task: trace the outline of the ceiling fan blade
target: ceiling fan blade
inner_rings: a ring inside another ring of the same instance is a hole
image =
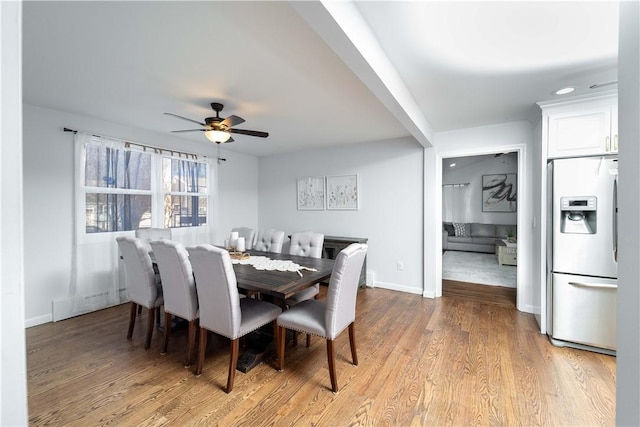
[[[171,113],[165,113],[167,112],[163,113],[166,115],[170,115],[175,117],[178,118],[192,122],[198,124],[202,126],[205,126],[205,124],[201,122],[191,119]]]
[[[252,136],[265,138],[269,136],[270,135],[266,132],[250,130],[232,128],[227,130],[231,133],[234,133]]]
[[[192,132],[197,131],[205,131],[208,129],[190,129],[186,130],[178,130],[170,131],[173,133]]]
[[[238,116],[232,115],[223,120],[220,124],[223,125],[227,126],[229,128],[242,123],[246,120]]]

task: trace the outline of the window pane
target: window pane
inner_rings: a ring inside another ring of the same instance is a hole
[[[178,192],[201,193],[206,193],[206,165],[202,163],[171,158],[163,158],[163,190],[166,192]]]
[[[151,226],[151,205],[152,200],[150,195],[103,194],[88,193],[86,196],[86,233],[92,233],[122,231],[134,230],[138,228]]]
[[[127,189],[146,190],[150,190],[151,174],[151,154],[115,149],[97,145],[87,144],[85,148],[86,155],[85,170],[85,186]]]
[[[165,223],[165,227],[185,227],[205,225],[207,214],[207,197],[189,196],[178,196],[166,195],[164,201]]]

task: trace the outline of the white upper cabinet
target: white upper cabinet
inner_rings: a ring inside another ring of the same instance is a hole
[[[594,98],[569,101],[561,103],[540,103],[543,113],[543,138],[547,137],[547,158],[575,157],[597,155],[604,155],[618,153],[617,106],[617,98],[615,94]]]

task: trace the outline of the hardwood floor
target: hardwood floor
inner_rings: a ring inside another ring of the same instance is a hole
[[[202,377],[196,378],[190,369],[183,368],[186,328],[172,335],[167,356],[160,356],[161,334],[155,330],[150,350],[144,351],[144,323],[138,320],[132,341],[127,341],[128,304],[64,321],[30,328],[26,330],[27,346],[29,415],[31,425],[327,425],[615,425],[615,357],[550,345],[546,337],[538,333],[534,316],[516,311],[515,306],[448,291],[439,300],[381,289],[362,289],[358,296],[356,335],[360,365],[351,365],[348,335],[345,331],[336,341],[336,363],[340,392],[335,395],[330,391],[325,342],[317,337],[307,349],[302,338],[296,348],[287,347],[284,372],[280,373],[266,362],[246,374],[237,372],[234,390],[228,396],[222,389],[227,380],[228,340],[210,338]]]

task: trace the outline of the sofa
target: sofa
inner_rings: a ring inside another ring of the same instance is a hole
[[[443,250],[452,250],[491,253],[495,253],[496,240],[507,239],[508,237],[517,238],[517,226],[513,225],[473,223],[455,223],[443,222],[442,241]]]

